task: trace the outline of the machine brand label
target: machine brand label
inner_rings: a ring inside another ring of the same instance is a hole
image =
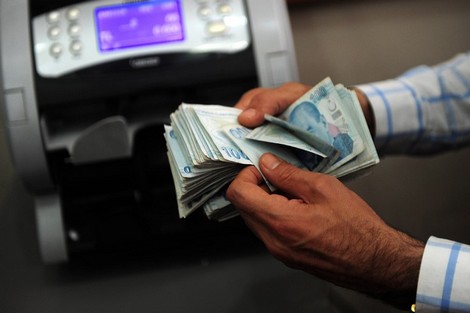
[[[132,59],[130,61],[130,66],[133,68],[142,68],[156,66],[160,64],[160,58],[158,57],[148,57],[144,58]]]

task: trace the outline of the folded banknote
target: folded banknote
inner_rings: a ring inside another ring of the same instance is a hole
[[[187,104],[183,102],[175,112],[170,115],[171,125],[165,125],[165,136],[168,152],[167,152],[176,191],[179,216],[183,219],[202,206],[208,218],[221,221],[237,215],[224,195],[226,188],[242,168],[248,165],[258,166],[258,159],[265,153],[270,152],[296,166],[307,170],[320,172],[340,177],[356,173],[379,162],[379,158],[374,145],[361,108],[355,93],[341,85],[334,85],[330,78],[326,78],[297,100],[278,116],[266,115],[264,124],[254,129],[246,128],[238,123],[237,118],[241,111],[236,108],[218,105]],[[265,180],[270,189],[275,190],[269,181]]]

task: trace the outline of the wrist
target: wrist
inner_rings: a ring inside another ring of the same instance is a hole
[[[399,231],[393,230],[394,234],[390,235],[388,240],[382,242],[387,245],[383,247],[384,253],[381,255],[379,263],[383,270],[383,280],[386,284],[382,293],[377,295],[381,299],[401,309],[409,310],[411,306],[415,301],[421,262],[424,251],[424,243],[413,238]]]
[[[365,93],[360,90],[359,88],[353,87],[352,86],[352,90],[355,92],[361,107],[372,137],[375,137],[375,119],[373,110],[369,100]]]

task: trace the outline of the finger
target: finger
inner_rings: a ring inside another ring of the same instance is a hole
[[[253,166],[249,166],[244,168],[238,173],[238,174],[234,180],[231,185],[235,185],[237,188],[239,184],[244,186],[246,184],[250,185],[255,185],[259,187],[263,182],[263,179],[261,173]]]
[[[252,204],[252,199],[256,199],[268,195],[268,191],[263,186],[264,181],[259,171],[253,166],[249,166],[241,171],[229,186],[226,193],[227,198],[239,211],[246,224],[260,239],[265,236],[261,234],[266,232],[264,225],[256,218],[252,212],[253,206],[259,206],[258,202]]]
[[[257,198],[261,198],[269,195],[267,191],[262,187],[263,179],[261,175],[257,169],[253,165],[243,169],[232,182],[229,186],[226,194],[229,201],[233,204],[239,209],[243,211],[249,211],[249,207],[254,199],[257,205],[258,203]]]
[[[240,113],[238,117],[238,121],[240,124],[250,128],[254,128],[263,124],[265,120],[264,117],[264,112],[253,108],[248,108],[248,109]]]
[[[267,188],[264,183],[264,181],[259,171],[253,166],[249,166],[241,171],[228,187],[226,194],[227,198],[238,210],[248,228],[261,240],[264,238],[267,231],[263,223],[252,213],[250,201],[252,201],[250,195],[253,194],[255,199],[261,194],[262,195],[268,194]]]
[[[270,194],[269,190],[265,184],[260,172],[253,166],[249,166],[241,171],[227,189],[227,198],[240,212],[250,216],[260,221],[264,221],[270,217],[279,208],[284,208],[290,205],[288,199],[281,195],[274,194]]]
[[[264,113],[261,111],[252,108],[252,99],[259,94],[270,90],[266,88],[257,88],[249,91],[244,94],[239,101],[235,106],[235,107],[243,110],[238,119],[241,124],[248,127],[255,127],[261,125],[264,121]]]
[[[302,200],[307,203],[313,203],[318,186],[324,179],[329,178],[334,179],[331,177],[313,172],[308,171],[298,168],[271,154],[267,153],[260,158],[259,164],[263,173],[269,182],[281,190],[294,198]]]
[[[255,127],[261,125],[264,121],[264,114],[274,115],[278,115],[284,111],[290,105],[307,91],[309,90],[309,86],[298,83],[288,83],[277,88],[271,89],[257,90],[247,95],[249,99],[249,103],[245,104],[245,110],[240,114],[238,119],[241,124],[247,127]]]
[[[239,101],[235,104],[235,107],[243,110],[247,109],[250,106],[252,98],[259,93],[261,93],[267,90],[267,88],[260,88],[262,87],[258,88],[252,89],[243,94]]]

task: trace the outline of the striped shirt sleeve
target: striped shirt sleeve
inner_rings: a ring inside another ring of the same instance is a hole
[[[470,312],[470,246],[447,240],[434,237],[430,237],[426,245],[421,265],[416,301],[416,312]]]
[[[432,67],[428,66],[421,66],[413,69],[394,79],[358,86],[369,98],[375,117],[376,129],[375,144],[380,154],[430,154],[470,144],[470,53],[466,53],[457,56],[449,61]]]
[[[429,154],[470,145],[470,52],[456,56],[447,62],[433,66],[421,66],[413,69],[394,79],[358,86],[369,98],[375,115],[376,131],[375,144],[380,154]],[[430,237],[426,245],[419,276],[416,304],[417,312],[470,312],[470,246],[452,241]]]

